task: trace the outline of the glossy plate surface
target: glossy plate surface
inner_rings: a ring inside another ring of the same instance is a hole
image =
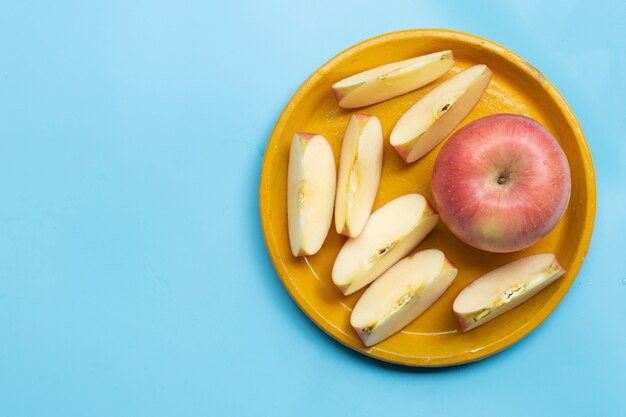
[[[592,159],[582,131],[572,111],[553,85],[534,67],[510,51],[489,41],[470,35],[446,30],[410,30],[387,34],[362,42],[337,55],[308,78],[291,99],[277,122],[267,147],[261,175],[260,200],[261,219],[267,247],[280,279],[296,303],[322,329],[346,346],[381,360],[413,366],[441,366],[465,363],[489,356],[515,343],[534,329],[551,313],[565,295],[578,273],[590,243],[595,213],[595,179]],[[459,241],[440,222],[418,249],[439,248],[459,267],[459,273],[452,286],[431,308],[401,332],[371,348],[365,348],[349,324],[351,310],[364,290],[345,298],[332,284],[331,271],[334,260],[346,237],[336,235],[333,226],[320,252],[308,258],[293,258],[289,248],[286,211],[286,186],[289,145],[294,132],[300,131],[324,134],[331,144],[338,164],[342,137],[350,115],[355,112],[374,114],[381,119],[385,137],[383,172],[374,209],[403,194],[414,192],[422,193],[432,202],[429,184],[433,165],[441,145],[414,164],[405,164],[389,144],[389,135],[396,121],[416,100],[443,80],[461,70],[477,63],[487,64],[493,72],[493,80],[479,103],[459,127],[488,114],[506,112],[527,115],[537,120],[553,133],[566,153],[572,172],[572,193],[567,211],[555,229],[535,245],[524,251],[507,254],[492,254],[475,249]],[[547,251],[555,252],[559,261],[568,271],[562,278],[519,307],[468,333],[460,332],[452,311],[453,300],[460,291],[477,277],[511,260],[527,255]],[[340,79],[372,67],[444,49],[453,49],[456,62],[452,70],[442,78],[416,91],[382,103],[354,110],[344,110],[338,107],[330,86]]]

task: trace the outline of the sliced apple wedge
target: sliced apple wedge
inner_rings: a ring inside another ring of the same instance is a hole
[[[516,307],[562,276],[565,272],[551,252],[530,256],[511,262],[484,275],[462,290],[456,298],[453,305],[453,309],[463,331],[471,330]]]
[[[366,106],[387,100],[409,92],[428,84],[446,73],[454,64],[453,51],[447,50],[388,64],[356,74],[335,83],[332,87],[340,107],[347,108],[353,108]]]
[[[441,250],[429,249],[414,254],[401,260],[388,270],[367,289],[354,307],[351,317],[351,324],[365,345],[371,346],[387,338],[400,330],[413,321],[431,306],[449,287],[457,274],[458,270],[445,256]]]
[[[383,155],[383,135],[381,123],[376,116],[361,114],[354,114],[350,119],[343,140],[339,165],[338,181],[335,205],[335,224],[337,232],[352,237],[356,237],[361,233],[371,213],[378,188],[381,174]]]
[[[288,170],[287,201],[288,229],[291,249],[294,256],[313,255],[320,249],[328,233],[332,220],[333,207],[336,185],[336,171],[333,153],[329,144],[323,136],[310,133],[296,133],[293,137],[290,150]]]
[[[351,238],[347,240],[337,256],[332,271],[332,280],[344,295],[351,294],[367,285],[377,278],[385,271],[415,248],[428,234],[434,227],[439,217],[427,200],[421,194],[407,194],[391,201],[372,213],[361,234],[356,238]]]
[[[490,81],[492,73],[486,65],[476,65],[461,72],[443,82],[430,91],[409,108],[398,121],[391,132],[390,142],[405,162],[413,162],[422,157],[439,144],[469,113],[478,102]]]

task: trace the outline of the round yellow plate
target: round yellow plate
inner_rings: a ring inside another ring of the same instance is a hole
[[[276,269],[285,287],[302,310],[321,328],[344,345],[370,356],[386,361],[413,366],[439,366],[459,364],[477,360],[495,353],[515,343],[534,329],[553,311],[573,282],[586,254],[591,237],[595,213],[595,179],[592,159],[582,131],[571,109],[553,85],[534,67],[507,49],[476,36],[445,30],[409,30],[379,36],[354,46],[336,56],[311,75],[294,95],[278,120],[267,147],[263,163],[260,191],[260,212],[267,246]],[[292,136],[297,131],[321,133],[330,141],[337,163],[344,130],[352,111],[339,108],[331,89],[332,84],[352,74],[387,63],[445,49],[453,50],[456,64],[446,76],[414,92],[355,111],[378,116],[382,122],[385,138],[383,172],[374,209],[403,194],[416,192],[424,194],[432,203],[430,187],[431,171],[441,145],[414,164],[405,164],[388,142],[390,132],[397,120],[414,102],[444,79],[469,66],[480,63],[488,64],[494,76],[482,99],[460,126],[485,115],[501,112],[524,114],[536,119],[553,133],[566,153],[572,171],[572,194],[567,211],[555,229],[535,245],[524,251],[507,254],[494,254],[475,249],[459,241],[440,223],[417,249],[440,248],[459,267],[459,273],[450,289],[426,312],[402,331],[371,348],[365,348],[349,324],[351,310],[364,290],[346,297],[337,290],[331,280],[332,264],[346,237],[335,234],[333,226],[320,252],[307,258],[294,258],[289,249],[286,209],[286,185],[289,149]],[[523,256],[546,251],[554,252],[567,272],[562,278],[519,307],[468,333],[460,332],[452,311],[453,300],[462,289],[479,276],[509,261]]]

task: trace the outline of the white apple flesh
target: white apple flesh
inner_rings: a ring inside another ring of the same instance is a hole
[[[435,80],[447,72],[455,64],[452,51],[447,50],[388,64],[359,73],[335,83],[332,87],[340,107],[345,108],[354,108],[366,106],[390,99],[417,89]]]
[[[568,204],[571,186],[570,170],[566,156],[554,137],[539,123],[525,116],[509,114],[495,114],[474,121],[455,132],[442,148],[434,165],[431,186],[435,205],[444,223],[452,233],[467,244],[490,252],[511,252],[529,247],[549,232],[558,223]]]
[[[372,213],[361,234],[355,238],[349,238],[339,252],[332,269],[332,280],[344,295],[352,294],[370,283],[377,278],[390,267],[410,252],[427,236],[437,223],[438,215],[424,197],[419,194],[407,194],[391,201]]]
[[[454,301],[453,308],[455,314],[463,331],[469,331],[516,307],[562,276],[565,272],[551,252],[526,257],[509,263],[486,274],[476,280],[460,292]]]
[[[318,252],[326,238],[331,225],[336,186],[336,171],[333,153],[329,144],[323,136],[310,133],[296,133],[292,140],[290,151],[288,170],[287,199],[288,230],[291,250],[294,256],[312,255]]]
[[[458,271],[441,250],[432,249],[418,252],[400,261],[388,270],[367,289],[354,307],[351,317],[351,324],[365,345],[370,346],[378,343],[399,331],[418,317],[432,305],[450,286]]]
[[[476,65],[461,72],[446,80],[431,90],[406,111],[398,121],[391,132],[390,142],[405,162],[411,163],[426,155],[450,134],[470,112],[478,102],[490,81],[492,73],[486,65]]]
[[[350,119],[343,139],[338,174],[338,181],[335,205],[335,224],[337,233],[343,234],[350,237],[356,237],[361,233],[371,213],[380,181],[383,157],[383,135],[381,123],[377,117],[363,114],[354,114]]]

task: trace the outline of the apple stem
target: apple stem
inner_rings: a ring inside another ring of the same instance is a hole
[[[510,172],[506,171],[505,171],[503,172],[502,172],[498,175],[497,182],[499,185],[503,185],[507,183],[509,181],[510,177]]]

